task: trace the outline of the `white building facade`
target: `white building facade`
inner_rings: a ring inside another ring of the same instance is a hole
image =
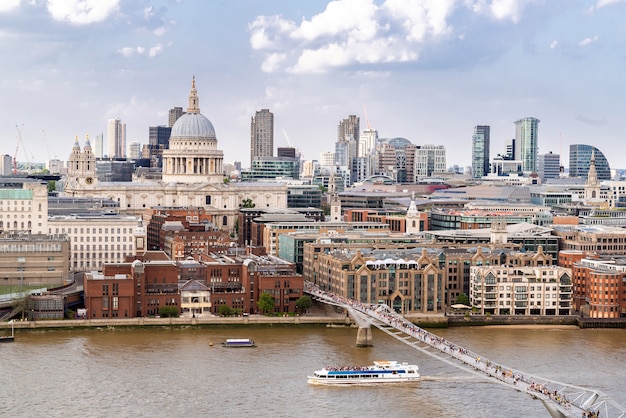
[[[478,309],[480,314],[507,315],[570,315],[572,311],[572,274],[571,269],[555,266],[520,267],[516,266],[471,266],[470,271],[470,304]]]

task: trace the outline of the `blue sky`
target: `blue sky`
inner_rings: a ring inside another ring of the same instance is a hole
[[[127,125],[127,141],[148,142],[148,127],[167,123],[167,111],[174,106],[186,107],[191,78],[195,74],[202,113],[212,121],[226,162],[237,160],[249,164],[250,117],[260,108],[268,108],[275,114],[275,147],[288,145],[287,139],[309,159],[319,159],[320,152],[334,150],[338,122],[352,113],[361,116],[361,129],[366,129],[366,119],[381,137],[404,137],[416,144],[445,145],[448,165],[470,165],[472,128],[479,124],[491,124],[491,155],[503,152],[505,140],[514,137],[514,120],[529,116],[539,118],[539,152],[562,152],[562,161],[567,166],[569,145],[579,142],[594,145],[604,152],[613,168],[626,168],[626,148],[623,144],[626,82],[626,0],[353,0],[323,1],[255,0],[219,1],[191,0],[0,0],[0,154],[15,154],[17,126],[22,128],[23,146],[17,160],[45,161],[49,156],[67,160],[76,135],[83,144],[85,135],[92,137],[106,131],[106,119],[120,117]]]

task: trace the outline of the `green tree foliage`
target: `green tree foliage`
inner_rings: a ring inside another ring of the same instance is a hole
[[[253,208],[255,207],[255,203],[249,198],[245,198],[247,199],[243,199],[242,202],[241,207],[244,208]]]
[[[297,300],[295,305],[297,309],[303,312],[304,312],[312,306],[312,298],[307,295],[303,295]]]
[[[159,315],[162,317],[179,317],[179,309],[175,306],[164,306],[159,308]]]
[[[264,313],[271,312],[273,312],[275,304],[274,303],[274,299],[273,297],[270,293],[264,292],[260,295],[257,305],[258,304],[259,309]]]
[[[220,305],[218,309],[218,312],[220,316],[231,316],[233,313],[233,311],[231,307],[227,305],[223,304],[224,305]]]
[[[469,306],[470,302],[468,295],[464,293],[462,293],[458,295],[456,301],[457,304],[463,304],[467,306]]]
[[[55,191],[56,189],[56,181],[52,180],[47,183],[47,188],[49,193]]]

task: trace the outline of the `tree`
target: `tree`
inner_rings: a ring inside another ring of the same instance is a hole
[[[247,199],[243,199],[242,202],[241,207],[244,208],[253,208],[255,207],[255,203],[249,198],[245,198]]]
[[[307,295],[303,295],[297,300],[295,305],[297,309],[303,312],[304,312],[312,306],[312,298]]]
[[[265,313],[268,312],[273,312],[275,304],[274,303],[274,299],[272,295],[271,294],[267,292],[263,292],[260,296],[258,301],[257,303],[258,307],[261,311]]]
[[[52,192],[54,192],[56,189],[56,181],[52,180],[47,183],[47,188],[49,193]]]
[[[468,306],[469,306],[470,301],[468,295],[464,293],[462,293],[457,296],[456,301],[457,304],[462,304]]]
[[[159,308],[159,316],[164,317],[178,317],[179,315],[179,309],[175,306],[164,306]]]
[[[218,311],[218,312],[220,316],[228,316],[232,315],[232,310],[230,306],[223,304],[219,306]]]

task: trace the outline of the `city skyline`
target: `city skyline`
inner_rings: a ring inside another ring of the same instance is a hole
[[[8,58],[0,71],[0,93],[3,98],[0,123],[1,154],[15,155],[18,128],[23,132],[17,160],[43,162],[50,158],[68,159],[75,137],[106,135],[107,120],[119,118],[127,125],[126,142],[148,143],[150,126],[167,125],[170,108],[185,105],[189,79],[194,75],[203,94],[202,111],[213,123],[226,162],[248,160],[239,150],[249,147],[250,119],[258,109],[269,108],[276,116],[274,147],[293,145],[309,160],[319,160],[321,152],[334,151],[337,123],[352,113],[360,118],[362,128],[376,129],[381,138],[403,137],[418,145],[442,145],[447,149],[447,165],[471,166],[472,127],[479,125],[491,126],[491,156],[503,153],[505,141],[515,136],[515,121],[530,116],[541,120],[537,153],[557,153],[566,167],[569,144],[589,144],[607,153],[612,167],[625,167],[626,151],[610,149],[619,140],[621,105],[617,92],[624,84],[619,70],[623,63],[623,25],[615,17],[626,13],[626,2],[616,0],[539,2],[535,1],[462,0],[378,1],[360,0],[256,3],[239,5],[162,0],[151,3],[134,3],[117,0],[85,1],[8,1],[0,4],[0,52]]]

